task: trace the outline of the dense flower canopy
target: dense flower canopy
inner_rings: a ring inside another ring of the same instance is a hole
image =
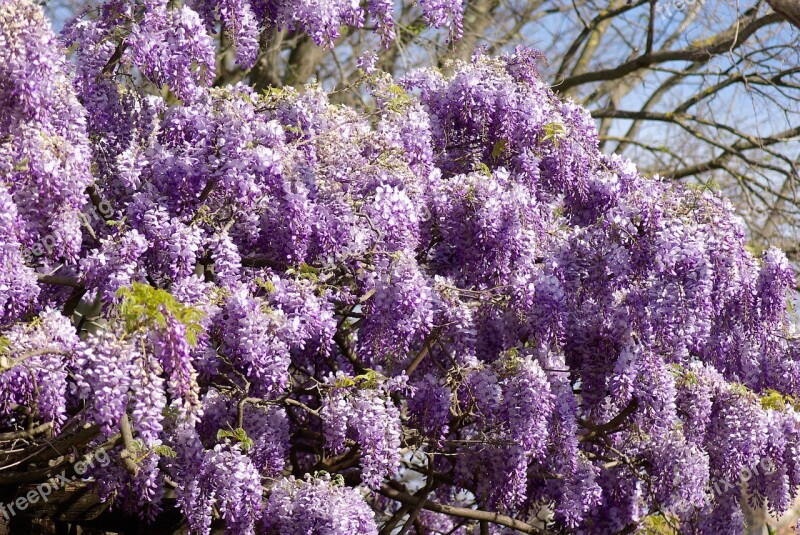
[[[92,468],[81,481],[108,506],[156,523],[169,508],[178,510],[193,533],[209,533],[214,524],[231,533],[376,535],[407,524],[411,533],[618,533],[661,520],[706,534],[742,532],[740,501],[766,501],[773,511],[785,511],[800,486],[800,422],[794,401],[800,398],[800,347],[786,312],[795,277],[783,254],[774,248],[754,255],[730,205],[712,191],[639,176],[633,163],[601,153],[592,117],[569,101],[559,101],[536,73],[537,54],[529,51],[457,64],[447,72],[420,69],[396,81],[369,66],[361,82],[371,96],[368,110],[333,105],[318,86],[256,92],[244,84],[214,88],[214,30],[229,32],[240,65],[252,65],[260,27],[270,25],[306,31],[318,44],[330,44],[342,25],[362,26],[369,15],[385,41],[393,39],[392,2],[313,2],[232,0],[183,2],[107,0],[67,23],[59,43],[39,9],[26,0],[0,0],[0,445],[1,481],[42,482],[69,461],[64,454],[109,448],[112,463]],[[427,22],[460,33],[460,2],[418,0]],[[25,436],[31,448],[12,447],[11,439]]]

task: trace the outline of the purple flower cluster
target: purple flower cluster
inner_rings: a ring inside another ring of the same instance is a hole
[[[215,71],[215,57],[213,45],[197,12],[186,6],[168,10],[166,6],[153,1],[151,8],[140,23],[133,26],[129,40],[131,61],[141,69],[143,74],[158,87],[166,84],[181,99],[191,101],[203,94],[198,86],[211,84]]]
[[[526,499],[528,467],[530,463],[543,460],[547,445],[548,426],[547,419],[553,410],[553,397],[545,374],[537,362],[520,356],[514,351],[494,363],[491,367],[477,366],[468,374],[458,393],[459,411],[476,415],[476,424],[473,430],[475,439],[483,434],[483,439],[475,441],[479,446],[466,445],[462,448],[455,469],[458,479],[474,487],[480,498],[491,503],[513,508]],[[491,477],[482,476],[479,466],[489,466]]]
[[[249,458],[242,454],[238,446],[228,447],[219,445],[210,450],[203,451],[195,441],[183,446],[191,452],[184,452],[182,448],[178,455],[178,459],[192,464],[183,465],[176,476],[182,490],[179,500],[179,505],[184,513],[193,532],[208,535],[211,531],[212,508],[217,510],[226,524],[225,533],[233,535],[251,535],[256,533],[255,527],[262,510],[262,491],[260,475]]]
[[[0,136],[0,181],[3,185],[2,198],[9,192],[15,206],[10,208],[8,199],[3,199],[3,212],[12,211],[7,217],[18,218],[13,226],[16,237],[25,247],[38,245],[45,254],[43,260],[76,259],[82,242],[79,213],[87,201],[83,193],[91,181],[89,140],[86,131],[85,111],[78,102],[71,81],[63,49],[39,8],[30,3],[6,1],[0,4]],[[8,268],[23,271],[18,263],[9,257]],[[13,247],[14,240],[9,237],[9,247]]]
[[[359,349],[363,359],[370,363],[404,363],[408,358],[410,348],[419,344],[432,328],[433,302],[432,293],[427,281],[416,263],[406,255],[402,255],[388,265],[381,266],[375,275],[380,279],[369,281],[375,295],[364,305],[365,320],[359,331]]]
[[[275,396],[285,388],[289,379],[288,369],[290,361],[289,348],[282,335],[286,329],[284,315],[278,310],[267,310],[268,305],[253,297],[243,288],[239,288],[227,301],[221,315],[218,327],[222,341],[221,351],[230,358],[233,364],[242,371],[251,383],[255,393],[261,396]]]
[[[240,281],[241,270],[241,257],[238,249],[235,243],[234,244],[227,232],[224,232],[219,235],[212,237],[207,243],[209,252],[214,265],[214,274],[218,284],[221,286],[232,288],[236,287]]]
[[[191,360],[192,352],[186,334],[186,326],[179,321],[162,306],[160,311],[164,317],[164,325],[160,332],[154,333],[153,340],[154,352],[160,363],[163,371],[167,376],[167,389],[172,398],[185,401],[189,407],[199,404],[196,373]]]
[[[0,325],[7,325],[18,319],[31,307],[39,293],[36,274],[32,268],[25,266],[25,261],[21,248],[21,238],[19,230],[21,223],[16,206],[6,188],[0,183],[0,267]]]
[[[80,343],[69,321],[55,310],[47,309],[39,315],[37,324],[33,327],[17,324],[4,334],[8,345],[7,352],[0,351],[4,363],[0,368],[0,419],[6,425],[25,425],[24,419],[13,413],[13,406],[36,406],[42,421],[51,422],[57,433],[67,416],[67,382],[68,368]]]
[[[136,273],[139,261],[148,248],[148,241],[137,230],[133,229],[118,237],[111,236],[102,240],[99,247],[87,253],[79,262],[88,288],[99,290],[107,301],[113,301],[118,290],[130,286],[133,281],[139,279]]]
[[[248,403],[242,407],[242,428],[252,442],[246,453],[258,471],[267,477],[274,477],[281,473],[285,466],[289,448],[290,423],[285,411],[279,407],[255,405]],[[202,418],[197,428],[201,439],[207,444],[216,444],[218,431],[228,431],[237,427],[239,411],[236,402],[214,389],[209,389],[203,399]]]
[[[273,535],[303,535],[309,533],[321,535],[377,535],[378,531],[372,511],[359,493],[354,489],[337,485],[328,475],[314,478],[309,476],[305,481],[289,478],[281,480],[273,487],[263,515],[264,534]]]
[[[392,476],[397,472],[400,462],[401,425],[400,412],[389,395],[393,388],[391,384],[375,385],[361,385],[358,377],[354,380],[342,374],[332,377],[333,391],[325,402],[321,412],[326,447],[336,454],[344,452],[347,438],[353,440],[359,447],[362,482],[372,488],[378,488],[384,479]]]
[[[130,390],[136,377],[140,372],[140,364],[136,361],[142,358],[135,341],[122,341],[113,333],[103,331],[92,337],[79,349],[73,364],[75,380],[71,386],[72,394],[88,404],[87,415],[95,423],[101,426],[105,433],[112,434],[116,432],[123,415],[127,409]]]
[[[451,38],[459,39],[463,33],[462,16],[463,18],[462,0],[417,0],[422,9],[427,22],[431,25],[438,28],[443,26],[450,29]]]

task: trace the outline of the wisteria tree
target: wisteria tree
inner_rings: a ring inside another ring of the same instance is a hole
[[[15,533],[117,533],[346,534],[628,533],[650,529],[703,534],[742,533],[744,501],[784,511],[800,489],[800,345],[791,318],[792,269],[777,248],[753,254],[731,205],[711,190],[642,177],[630,161],[601,153],[594,119],[572,101],[559,99],[536,73],[541,54],[525,49],[412,71],[397,79],[376,68],[374,53],[360,56],[360,77],[337,91],[359,94],[360,107],[337,104],[322,88],[215,84],[217,32],[230,43],[239,69],[252,68],[264,27],[302,32],[320,46],[331,45],[347,27],[371,26],[386,45],[394,39],[391,2],[109,0],[82,10],[56,37],[40,9],[28,0],[0,0],[0,526]],[[462,26],[461,1],[417,0],[425,23],[458,40]]]

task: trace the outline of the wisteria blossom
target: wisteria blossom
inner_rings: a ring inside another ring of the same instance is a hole
[[[69,20],[60,39],[30,0],[0,0],[0,449],[0,487],[42,484],[64,469],[76,478],[55,500],[88,491],[103,522],[139,522],[142,533],[166,521],[193,533],[375,535],[379,533],[625,533],[666,520],[688,533],[744,533],[741,505],[746,499],[783,513],[800,490],[800,341],[788,315],[795,276],[784,254],[774,247],[754,254],[730,203],[715,191],[642,176],[632,162],[600,152],[596,124],[582,107],[558,97],[537,75],[538,53],[530,50],[409,72],[397,80],[380,71],[379,53],[363,54],[354,88],[367,104],[364,110],[338,104],[318,85],[257,91],[248,85],[247,72],[258,61],[265,27],[329,48],[342,32],[368,26],[389,46],[396,37],[395,1],[105,0]],[[459,39],[463,14],[460,0],[419,0],[412,5],[424,23]],[[243,81],[226,87],[214,76],[219,66],[240,71]],[[75,467],[101,449],[111,456],[109,465]],[[114,209],[91,219],[82,215],[103,202]],[[219,40],[230,46],[226,66],[216,60]]]

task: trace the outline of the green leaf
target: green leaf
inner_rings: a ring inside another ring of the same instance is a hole
[[[298,273],[302,278],[306,278],[316,282],[318,281],[318,277],[319,269],[309,265],[303,262],[299,267]]]
[[[566,138],[567,132],[566,127],[562,124],[558,122],[551,122],[543,125],[544,132],[544,136],[542,137],[542,141],[552,141],[555,147],[558,148],[560,141]]]
[[[399,97],[405,97],[407,98],[408,96],[405,90],[400,86],[396,84],[391,84],[388,88],[387,90],[391,93]]]
[[[367,369],[365,373],[352,377],[343,376],[337,377],[334,383],[334,388],[345,388],[356,387],[362,389],[373,389],[377,388],[379,384],[383,383],[386,379],[386,377],[380,373],[371,369]]]
[[[276,87],[268,87],[263,90],[263,95],[268,98],[274,98],[279,99],[283,98],[290,93],[284,88]]]
[[[165,445],[160,445],[155,448],[155,453],[162,457],[175,458],[177,455],[176,451],[170,447]]]
[[[186,327],[186,338],[191,346],[196,345],[198,336],[204,331],[201,322],[205,314],[201,310],[180,303],[168,292],[143,283],[134,282],[131,288],[121,288],[116,294],[121,298],[120,315],[124,322],[127,332],[131,333],[143,328],[166,327],[165,311]]]
[[[347,388],[356,385],[355,380],[349,377],[338,377],[334,383],[334,387],[339,388]]]
[[[217,433],[216,439],[219,441],[225,438],[230,438],[235,436],[234,432],[229,430],[220,429]]]
[[[356,384],[361,388],[375,388],[378,383],[378,375],[376,371],[369,369],[366,373],[358,375],[354,378]]]
[[[273,283],[260,277],[256,277],[255,281],[258,286],[266,291],[266,293],[272,295],[275,291],[275,287]]]
[[[745,249],[749,252],[755,257],[760,257],[765,250],[764,246],[760,244],[752,242],[745,243]]]
[[[419,22],[415,23],[412,23],[404,26],[400,26],[400,30],[405,33],[409,34],[411,36],[417,36],[421,34],[427,27],[423,22]]]
[[[677,535],[676,527],[678,520],[677,518],[668,513],[657,512],[649,515],[644,518],[641,524],[642,530],[645,533],[653,535]]]
[[[402,87],[396,84],[392,84],[388,86],[387,91],[389,94],[386,104],[386,108],[397,113],[401,113],[414,102],[412,100]]]
[[[241,97],[244,101],[253,106],[255,106],[255,102],[252,99],[246,92],[241,92]]]
[[[232,430],[219,429],[217,433],[217,439],[218,441],[229,438],[237,441],[242,445],[242,449],[246,452],[253,447],[254,441],[248,437],[246,431],[242,428],[239,427]]]
[[[505,149],[507,143],[507,139],[502,138],[493,144],[492,157],[497,160],[502,154]]]
[[[760,396],[760,401],[762,408],[766,410],[770,409],[781,412],[785,412],[790,407],[795,407],[797,404],[797,400],[792,397],[771,389],[767,389],[764,395]]]
[[[14,170],[17,171],[21,171],[23,172],[29,170],[29,165],[30,159],[26,157],[18,162],[14,165]]]
[[[678,363],[673,363],[669,365],[669,370],[675,379],[677,387],[681,387],[700,384],[700,378],[695,371]]]

